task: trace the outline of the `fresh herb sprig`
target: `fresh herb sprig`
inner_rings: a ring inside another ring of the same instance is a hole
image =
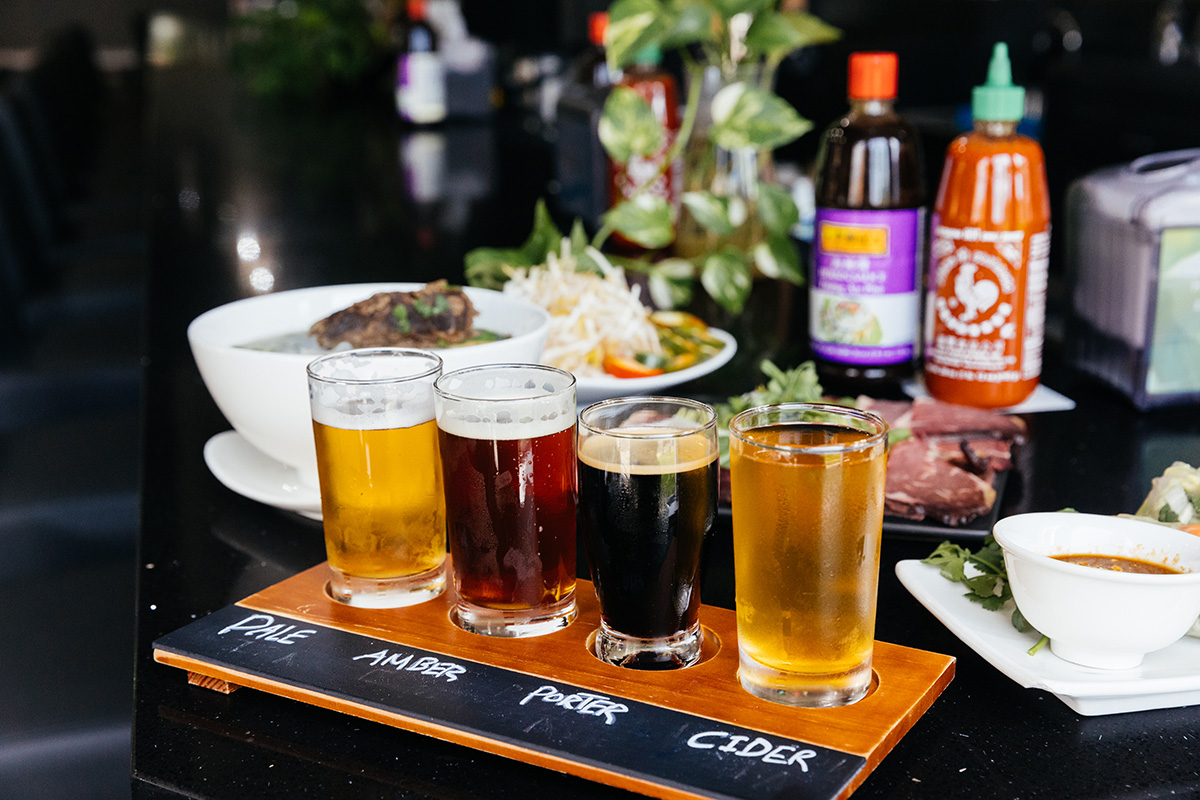
[[[1004,562],[1002,549],[992,536],[988,534],[979,550],[973,553],[969,549],[945,540],[922,562],[938,567],[942,576],[950,581],[963,584],[969,590],[965,596],[990,611],[1002,610],[1013,598]],[[1011,619],[1013,626],[1020,632],[1037,632],[1029,623],[1014,604]],[[1031,656],[1048,643],[1048,638],[1043,635],[1028,652]],[[975,568],[969,575],[968,566]]]
[[[742,411],[759,406],[787,402],[817,402],[821,399],[822,390],[813,361],[807,361],[790,370],[784,370],[765,358],[759,367],[769,380],[752,390],[741,395],[730,397],[728,401],[715,406],[718,416],[718,425],[726,429],[730,420]]]
[[[814,363],[807,361],[789,370],[783,370],[765,358],[759,367],[768,378],[767,382],[746,393],[731,397],[727,402],[714,404],[718,417],[718,431],[721,466],[729,467],[729,437],[728,426],[731,419],[742,411],[764,405],[787,402],[816,402],[821,399],[822,389],[818,379]]]

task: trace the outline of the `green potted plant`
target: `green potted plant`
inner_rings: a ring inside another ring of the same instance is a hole
[[[330,98],[340,91],[356,87],[381,64],[387,48],[387,36],[382,24],[373,18],[361,0],[285,0],[267,7],[256,6],[231,20],[231,58],[233,68],[250,94],[284,100],[307,101]]]
[[[687,94],[679,134],[659,163],[660,176],[678,159],[684,159],[684,191],[678,211],[663,198],[640,190],[605,213],[600,229],[587,241],[577,220],[571,236],[578,269],[590,269],[587,247],[600,250],[613,232],[651,251],[676,244],[676,255],[660,260],[607,258],[631,271],[646,274],[653,302],[663,308],[682,307],[692,301],[696,281],[729,314],[740,314],[751,291],[755,272],[799,284],[804,281],[799,259],[788,233],[798,220],[798,210],[787,191],[766,179],[758,165],[766,164],[771,151],[800,137],[813,126],[772,90],[776,69],[787,55],[802,47],[835,40],[841,33],[809,13],[779,9],[775,0],[618,0],[610,6],[606,48],[610,68],[626,68],[640,51],[653,47],[680,55]],[[654,155],[661,150],[663,133],[646,101],[633,90],[618,86],[608,95],[598,131],[604,148],[615,162]],[[477,285],[500,285],[508,268],[540,264],[562,239],[540,205],[532,236],[520,249],[478,249],[467,256],[467,280]],[[654,184],[654,176],[641,184],[643,188]]]

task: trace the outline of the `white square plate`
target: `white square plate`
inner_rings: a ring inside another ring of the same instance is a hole
[[[1024,687],[1048,690],[1079,714],[1093,716],[1200,704],[1200,638],[1186,637],[1164,649],[1147,654],[1140,667],[1127,670],[1105,670],[1083,667],[1061,659],[1045,647],[1032,656],[1026,652],[1039,640],[1036,634],[1018,632],[1011,624],[1011,610],[989,611],[965,598],[966,588],[942,577],[938,568],[917,560],[903,560],[896,565],[896,573],[902,583],[921,603],[966,644],[1004,674]]]

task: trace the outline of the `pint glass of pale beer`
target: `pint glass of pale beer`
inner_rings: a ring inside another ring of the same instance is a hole
[[[451,615],[457,625],[470,632],[503,637],[524,637],[545,634],[566,626],[576,617],[575,592],[577,485],[575,457],[576,427],[575,379],[571,373],[542,365],[510,364],[467,368],[445,374],[435,383],[436,411],[447,513],[447,531],[458,601]]]
[[[670,669],[690,666],[700,659],[702,636],[699,618],[701,553],[716,514],[718,473],[717,415],[711,407],[691,400],[657,397],[631,397],[600,402],[586,408],[579,417],[580,526],[602,615],[593,652],[604,662],[635,669]]]
[[[446,584],[445,510],[432,388],[442,369],[441,359],[431,352],[398,348],[376,348],[338,352],[315,359],[308,367],[308,383],[317,457],[327,555],[331,572],[330,593],[337,601],[362,607],[387,608],[416,604],[442,594]]]
[[[840,406],[796,403],[754,408],[735,416],[729,425],[736,602],[740,682],[751,694],[780,703],[813,707],[845,705],[860,700],[870,690],[887,449],[887,425],[878,415]]]

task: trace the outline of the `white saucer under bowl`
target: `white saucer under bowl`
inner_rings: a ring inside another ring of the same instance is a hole
[[[915,598],[967,645],[1004,674],[1022,686],[1049,691],[1081,715],[1094,716],[1200,704],[1200,638],[1186,636],[1166,648],[1147,654],[1141,666],[1130,669],[1099,669],[1077,665],[1056,656],[1047,646],[1031,656],[1027,652],[1039,639],[1035,632],[1020,633],[1011,624],[1011,609],[990,611],[966,598],[962,585],[943,578],[938,567],[915,560],[902,560],[896,566],[896,575]]]
[[[204,447],[204,459],[211,472],[224,486],[247,498],[317,520],[322,518],[319,490],[302,483],[296,470],[271,458],[253,446],[236,431],[231,430],[213,436]]]

